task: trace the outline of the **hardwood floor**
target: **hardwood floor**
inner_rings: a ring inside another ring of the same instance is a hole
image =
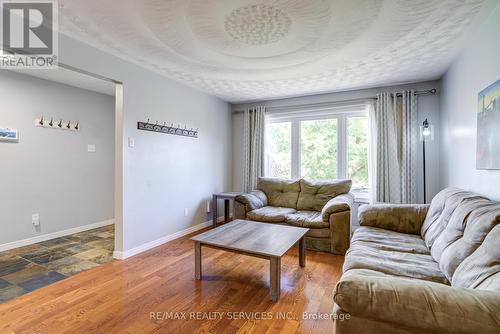
[[[319,315],[324,316],[331,313],[333,304],[333,289],[341,273],[343,257],[327,253],[307,251],[307,265],[302,269],[298,264],[298,248],[294,247],[282,257],[281,300],[275,303],[269,298],[269,261],[212,249],[203,249],[203,276],[201,281],[194,280],[194,242],[189,240],[190,235],[163,245],[124,261],[116,261],[97,267],[22,296],[0,305],[0,333],[207,333],[333,333],[333,324],[330,319],[314,320]],[[303,312],[308,314],[309,319],[304,319]]]

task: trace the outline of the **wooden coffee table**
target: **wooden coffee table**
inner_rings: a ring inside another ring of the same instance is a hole
[[[299,244],[299,266],[305,267],[305,235],[309,229],[304,228],[263,223],[245,220],[234,220],[234,221],[195,236],[190,239],[195,241],[195,279],[200,280],[202,276],[201,251],[201,247],[204,246],[270,260],[270,294],[273,301],[279,300],[280,296],[281,266],[281,257],[293,246],[298,242]]]

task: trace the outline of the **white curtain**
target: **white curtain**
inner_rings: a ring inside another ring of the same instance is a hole
[[[416,157],[417,147],[417,114],[416,97],[413,91],[404,91],[400,93],[382,93],[377,95],[375,107],[370,116],[372,133],[372,145],[375,156],[373,160],[373,168],[374,198],[376,202],[402,203],[416,203],[416,167],[417,161]]]
[[[264,123],[265,119],[265,107],[261,106],[247,108],[244,112],[244,150],[243,173],[243,191],[248,192],[256,189],[258,177],[262,176],[264,159],[264,135],[265,127]]]

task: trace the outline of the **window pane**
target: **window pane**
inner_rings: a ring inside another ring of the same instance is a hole
[[[269,123],[266,127],[266,151],[267,157],[266,176],[284,178],[291,178],[291,122],[283,122],[281,123]]]
[[[368,191],[369,184],[368,183],[368,143],[367,138],[368,126],[366,117],[351,117],[347,119],[348,142],[348,176],[353,182],[353,189],[355,190]]]
[[[301,177],[314,180],[337,179],[337,119],[328,119],[326,120],[316,120],[302,121],[300,130],[301,136],[300,148],[301,152],[300,158],[301,162]]]

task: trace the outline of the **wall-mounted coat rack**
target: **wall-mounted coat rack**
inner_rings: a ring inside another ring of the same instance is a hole
[[[60,118],[49,117],[45,118],[44,116],[41,116],[41,118],[35,120],[35,125],[38,127],[50,128],[55,129],[73,131],[79,131],[80,129],[80,125],[79,121],[64,120]]]
[[[167,134],[177,135],[189,137],[198,138],[198,129],[194,130],[193,128],[187,129],[187,126],[184,126],[182,129],[179,124],[176,128],[171,122],[171,125],[167,125],[165,121],[162,125],[158,124],[158,120],[154,123],[150,123],[148,118],[147,122],[138,122],[137,127],[140,130],[155,132]]]

